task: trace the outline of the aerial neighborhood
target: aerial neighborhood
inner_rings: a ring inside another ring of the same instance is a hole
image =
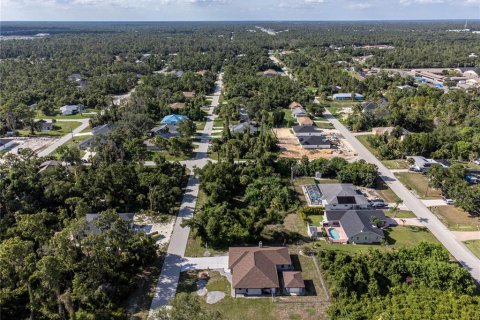
[[[480,319],[480,21],[436,20],[432,21],[374,21],[320,22],[256,21],[188,22],[3,22],[0,40],[0,223],[0,315],[7,319],[169,319],[174,320],[307,319]],[[186,18],[208,9],[213,17],[232,8],[233,2],[179,2]],[[293,15],[333,4],[326,1],[286,2],[278,10],[290,10]],[[159,15],[179,4],[159,2],[152,11]],[[121,11],[149,10],[150,3],[141,2]],[[348,12],[365,8],[348,4]],[[397,10],[412,10],[412,1]],[[266,5],[259,2],[256,12]]]

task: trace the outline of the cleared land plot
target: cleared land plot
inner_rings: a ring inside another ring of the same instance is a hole
[[[395,175],[408,189],[413,191],[416,196],[423,199],[436,199],[441,198],[441,191],[437,189],[432,188],[428,186],[428,181],[427,177],[418,173],[403,172],[399,173],[395,173]]]
[[[334,127],[331,123],[327,122],[318,121],[314,121],[317,126],[318,127],[322,129],[333,129]]]
[[[273,130],[274,133],[278,140],[278,145],[280,149],[280,157],[293,158],[301,159],[303,156],[307,156],[311,160],[320,158],[345,157],[342,151],[338,149],[305,149],[301,147],[297,139],[294,135],[289,128],[279,128]]]
[[[470,240],[464,242],[465,244],[469,249],[474,254],[479,258],[480,258],[480,240]]]
[[[399,210],[395,216],[395,218],[403,219],[410,218],[416,218],[415,214],[411,211],[407,210]],[[393,217],[393,213],[388,210],[385,210],[385,215],[389,217]]]
[[[393,249],[417,244],[422,241],[434,243],[439,243],[437,239],[430,232],[427,228],[412,226],[395,226],[395,227],[384,228],[386,239],[386,244],[372,244],[368,245],[358,244],[354,245],[350,244],[345,245],[343,244],[331,244],[325,241],[318,241],[314,243],[314,247],[318,247],[327,250],[332,250],[350,253],[365,252],[371,249],[375,249],[388,251]]]
[[[450,230],[461,231],[476,231],[480,230],[480,217],[476,216],[472,216],[460,208],[451,205],[442,206],[430,207],[430,209]]]
[[[397,159],[393,160],[382,160],[381,162],[389,169],[408,169],[410,165],[407,160],[403,159]]]

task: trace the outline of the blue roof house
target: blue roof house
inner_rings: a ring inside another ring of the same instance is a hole
[[[352,100],[352,94],[350,93],[338,93],[333,95],[333,100]],[[364,99],[364,96],[358,93],[355,93],[355,100],[359,101]]]
[[[188,119],[186,116],[182,115],[175,114],[171,114],[171,115],[166,116],[161,120],[161,124],[177,124],[177,123],[182,121]]]

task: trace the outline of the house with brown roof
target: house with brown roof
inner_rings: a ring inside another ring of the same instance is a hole
[[[314,123],[309,117],[305,116],[297,116],[296,119],[299,125],[302,126],[313,126],[314,124]]]
[[[295,101],[294,100],[291,104],[290,102],[289,109],[292,110],[298,108],[303,108],[303,106],[299,103]]]
[[[181,93],[183,94],[182,95],[186,98],[188,99],[196,97],[195,96],[195,91],[186,91]]]
[[[281,288],[284,288],[283,292],[291,292],[293,294],[298,294],[295,292],[302,292],[301,275],[290,274],[293,268],[290,256],[286,247],[258,247],[229,247],[228,267],[232,275],[232,286],[235,297],[239,296],[244,297],[253,296],[282,294]],[[282,276],[286,273],[287,281]],[[283,282],[283,287],[280,283]]]
[[[284,271],[283,273],[282,271],[283,283],[283,293],[287,295],[304,295],[305,293],[305,284],[303,278],[303,277],[300,271]]]
[[[173,103],[168,106],[173,110],[179,110],[184,108],[185,107],[185,103],[177,102]]]
[[[278,74],[278,72],[276,70],[272,69],[268,69],[263,72],[263,76],[271,77],[279,75]]]

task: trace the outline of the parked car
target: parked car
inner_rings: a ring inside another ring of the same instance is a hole
[[[472,161],[474,164],[480,165],[480,158],[476,159]]]
[[[443,197],[444,201],[449,205],[453,205],[455,202],[455,200],[449,198]]]
[[[375,199],[370,201],[371,206],[375,208],[382,208],[387,206],[387,205],[384,201],[383,199]]]

